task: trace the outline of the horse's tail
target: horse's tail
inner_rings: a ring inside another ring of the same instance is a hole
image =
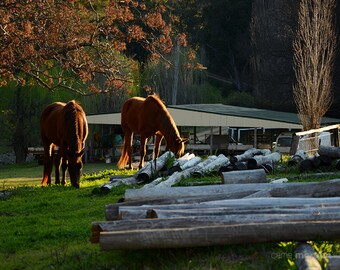
[[[117,165],[118,165],[118,168],[121,169],[125,168],[125,164],[126,165],[129,158],[129,153],[127,144],[124,141],[124,144],[121,154],[120,158]]]

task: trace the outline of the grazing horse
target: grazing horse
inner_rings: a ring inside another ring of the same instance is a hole
[[[164,136],[166,140],[166,149],[171,151],[178,157],[182,156],[184,152],[184,143],[189,139],[181,138],[179,132],[173,119],[163,103],[158,97],[157,95],[151,95],[146,98],[136,97],[128,99],[123,105],[121,116],[121,123],[124,135],[124,146],[122,150],[121,156],[118,162],[118,166],[120,169],[124,168],[127,162],[129,162],[129,169],[131,169],[132,157],[132,141],[134,132],[140,135],[140,158],[139,169],[144,166],[144,159],[146,152],[146,144],[148,137],[155,135],[156,137],[153,157],[155,161],[158,156],[161,142]]]
[[[72,186],[79,188],[79,183],[82,166],[82,157],[84,153],[85,141],[88,134],[88,126],[85,113],[80,105],[76,101],[72,100],[66,104],[61,102],[56,102],[47,106],[42,113],[40,125],[41,131],[41,136],[44,148],[44,169],[42,182],[42,186],[51,185],[51,176],[54,157],[55,159],[55,176],[56,178],[55,183],[60,184],[59,174],[60,164],[62,168],[62,185],[66,184],[65,176],[66,172],[66,169],[68,169]],[[57,146],[58,148],[57,158],[55,157]]]

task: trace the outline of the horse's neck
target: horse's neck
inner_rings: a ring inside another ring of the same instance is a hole
[[[171,118],[164,116],[162,119],[160,126],[160,130],[161,132],[164,136],[167,142],[167,143],[179,137],[179,132],[174,122]]]
[[[82,119],[78,112],[76,112],[75,116],[69,127],[69,132],[68,136],[70,147],[75,148],[74,151],[80,151],[83,147],[84,149],[83,143],[86,138],[87,134],[87,122],[84,123],[81,119]]]

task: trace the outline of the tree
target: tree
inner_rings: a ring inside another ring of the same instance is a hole
[[[253,89],[253,94],[260,105],[268,108],[284,110],[294,110],[295,106],[293,99],[292,83],[294,75],[293,67],[293,49],[292,44],[295,36],[297,20],[298,1],[294,0],[274,0],[270,1],[254,0],[252,3],[252,19],[250,27],[251,31],[251,60],[253,75],[252,83]]]
[[[158,57],[171,50],[172,44],[170,36],[171,32],[171,17],[163,1],[155,0],[150,1],[114,0],[99,1],[83,0],[64,1],[56,0],[2,0],[0,6],[0,86],[5,85],[11,80],[23,85],[33,81],[53,91],[61,87],[83,94],[105,92],[115,89],[120,89],[125,85],[133,80],[125,70],[130,68],[130,63],[121,56],[125,53],[133,55],[139,50],[143,49],[149,56]]]
[[[39,127],[40,113],[45,105],[53,100],[52,98],[52,94],[46,93],[46,90],[40,87],[24,86],[18,85],[20,86],[15,87],[13,82],[8,85],[9,86],[1,88],[1,95],[2,101],[0,104],[0,124],[1,128],[0,139],[3,143],[13,148],[16,158],[16,163],[21,163],[26,161],[27,149],[30,146],[40,146],[40,136]],[[53,95],[59,94],[63,91],[59,91]]]
[[[227,82],[228,85],[240,91],[244,91],[248,90],[249,76],[249,24],[251,17],[251,0],[216,0],[212,1],[196,0],[187,0],[185,1],[172,1],[175,9],[179,16],[178,26],[185,31],[188,36],[188,40],[192,47],[196,45],[200,47],[198,50],[201,63],[208,68],[209,74],[209,78],[219,81]]]
[[[296,82],[294,86],[294,98],[304,130],[319,128],[321,124],[321,119],[330,107],[332,99],[332,81],[333,69],[336,52],[336,34],[334,20],[335,4],[335,0],[301,0],[300,4],[299,19],[299,23],[296,38],[294,42],[294,65],[296,77]]]

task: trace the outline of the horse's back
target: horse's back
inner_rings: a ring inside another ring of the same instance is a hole
[[[121,113],[121,124],[124,130],[125,129],[129,129],[135,131],[137,131],[139,123],[139,117],[138,117],[141,111],[141,108],[145,100],[145,98],[137,97],[133,97],[124,102]]]
[[[67,103],[59,102],[55,102],[48,105],[43,111],[41,117],[41,135],[43,140],[47,142],[52,143],[59,145],[61,140],[69,137],[69,133],[72,129],[72,125],[74,125],[74,119],[76,119],[75,122],[79,124],[79,130],[80,136],[83,141],[86,139],[88,132],[88,127],[86,118],[86,114],[82,108],[76,101],[73,100]]]
[[[53,143],[58,144],[59,142],[58,137],[57,139],[58,129],[58,123],[60,122],[60,118],[61,112],[65,105],[65,103],[59,102],[55,102],[50,104],[42,111],[40,125],[41,130],[41,134],[43,141],[49,141],[49,143]]]
[[[152,133],[157,131],[157,125],[154,120],[160,115],[158,114],[163,114],[166,110],[165,106],[159,98],[155,95],[151,95],[146,98],[138,97],[134,97],[129,99],[123,104],[121,120],[122,127],[136,132],[143,130],[148,133]]]
[[[43,111],[41,115],[41,120],[43,121],[47,121],[49,118],[54,117],[61,111],[66,104],[62,102],[56,102],[49,104]]]

